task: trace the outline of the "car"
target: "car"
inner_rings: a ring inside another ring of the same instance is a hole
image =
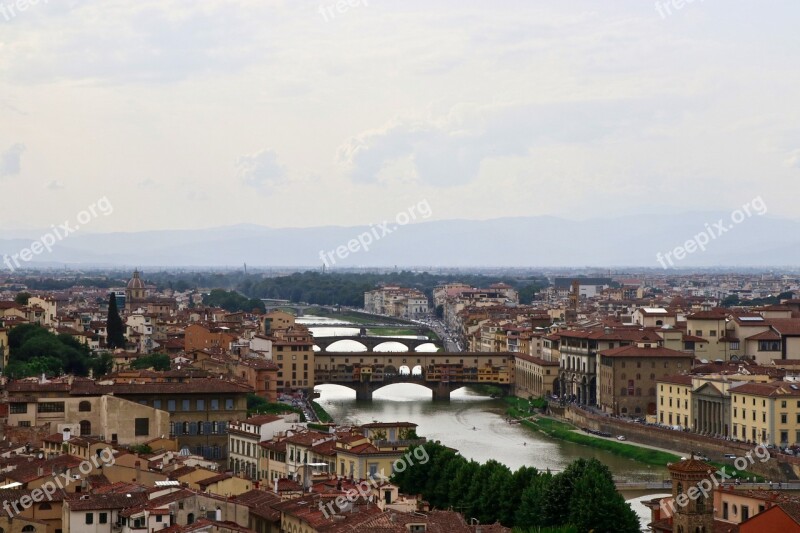
[[[625,441],[626,439],[626,437],[622,435],[619,435],[615,438],[619,441]]]
[[[734,454],[733,454],[727,453],[729,454],[724,454],[724,458],[729,459],[735,459],[738,457]]]

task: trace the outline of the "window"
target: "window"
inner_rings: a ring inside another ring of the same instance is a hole
[[[79,412],[91,412],[91,403],[88,401],[81,401],[79,404]]]
[[[162,403],[162,401],[160,400],[153,400],[153,408],[157,409],[161,409]]]
[[[196,410],[200,411],[204,411],[205,409],[205,400],[203,399],[198,399],[196,402]]]
[[[135,436],[149,436],[149,418],[135,418]]]
[[[22,528],[22,532],[25,533],[32,533],[36,531],[35,527],[31,525],[27,525]]]
[[[234,408],[234,400],[230,398],[226,398],[228,399],[225,399],[225,409],[228,410],[233,410]]]
[[[716,330],[710,330],[709,332],[709,336],[714,337],[716,337]]]
[[[91,422],[87,420],[84,420],[80,422],[80,435],[82,436],[86,436],[91,435]]]
[[[786,413],[782,413],[780,416],[782,425],[787,423],[787,415]]]
[[[37,412],[40,413],[64,413],[64,402],[43,402],[37,404]]]
[[[168,400],[167,403],[167,411],[170,412],[175,412],[176,410],[176,401],[174,400]]]
[[[39,509],[42,510],[51,510],[52,508],[51,504],[47,502],[44,502],[40,504]]]
[[[108,521],[108,514],[104,512],[100,512],[102,513],[99,513],[99,524],[106,524]]]
[[[185,399],[183,400],[182,401],[182,410],[185,411],[190,411],[190,400],[186,399]]]
[[[215,411],[218,410],[219,410],[219,400],[217,399],[212,399],[210,402],[210,409]]]
[[[85,524],[93,524],[94,518],[94,517],[93,513],[86,513],[85,516]]]
[[[11,404],[10,405],[10,413],[13,414],[23,414],[27,413],[27,407],[28,407],[27,403],[13,403]]]

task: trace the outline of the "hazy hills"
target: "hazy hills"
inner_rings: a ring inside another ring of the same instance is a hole
[[[633,215],[614,218],[574,221],[545,216],[494,219],[484,221],[464,220],[430,221],[398,227],[385,236],[375,227],[369,250],[347,251],[346,258],[327,259],[330,266],[623,266],[661,267],[655,255],[672,250],[722,219],[732,229],[708,242],[705,252],[698,250],[679,261],[674,261],[675,267],[744,266],[783,266],[800,264],[800,222],[757,215],[732,225],[728,213],[693,213],[678,215]],[[199,230],[171,230],[106,234],[74,233],[56,245],[52,252],[35,256],[29,265],[50,266],[68,264],[108,266],[233,266],[245,263],[254,266],[322,266],[320,251],[333,251],[364,233],[370,233],[371,227],[269,228],[250,224]],[[0,239],[0,253],[11,255],[31,245],[31,239]]]

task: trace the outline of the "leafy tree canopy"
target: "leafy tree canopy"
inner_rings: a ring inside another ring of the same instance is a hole
[[[65,334],[56,335],[36,324],[23,324],[9,330],[9,345],[10,351],[9,362],[6,368],[6,374],[13,379],[43,374],[51,376],[66,374],[73,374],[86,377],[91,369],[95,376],[107,373],[111,366],[111,357],[107,354],[93,354],[88,347],[69,335]]]

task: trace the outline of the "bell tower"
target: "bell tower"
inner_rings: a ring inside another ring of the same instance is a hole
[[[714,518],[713,513],[713,492],[704,493],[698,489],[698,484],[704,480],[708,481],[699,487],[712,486],[711,477],[714,471],[712,466],[702,461],[695,459],[693,452],[690,458],[668,466],[672,485],[672,492],[674,509],[673,520],[673,533],[713,533]]]

